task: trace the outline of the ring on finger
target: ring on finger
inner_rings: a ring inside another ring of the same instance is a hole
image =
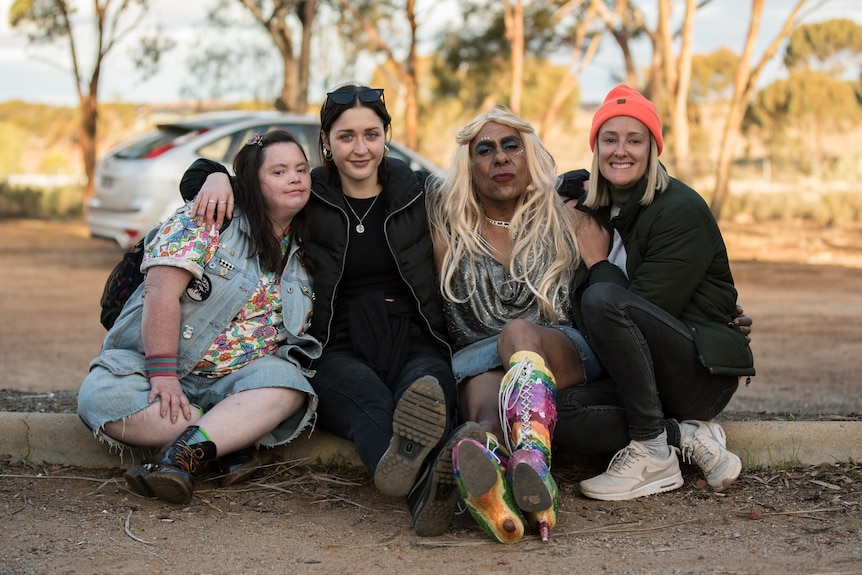
[[[216,201],[211,199],[207,201],[209,202],[207,203],[216,203]]]

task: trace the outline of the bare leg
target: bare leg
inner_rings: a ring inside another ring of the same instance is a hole
[[[176,424],[160,416],[160,406],[156,403],[126,419],[107,423],[104,428],[106,434],[127,444],[145,447],[159,448],[175,440],[192,424],[203,427],[222,455],[247,447],[302,407],[306,398],[304,393],[292,389],[269,387],[247,390],[228,397],[216,405],[202,417],[197,410],[193,409],[190,421],[180,417]]]
[[[248,390],[229,396],[217,404],[201,418],[197,425],[203,427],[217,447],[219,455],[224,455],[246,447],[273,429],[303,406],[306,400],[306,394],[296,390],[285,388],[268,387]]]
[[[159,448],[177,438],[191,425],[196,425],[201,418],[199,410],[193,406],[191,413],[191,419],[187,420],[181,414],[177,421],[172,423],[169,417],[162,417],[160,413],[160,402],[154,402],[147,408],[127,418],[106,423],[103,427],[105,433],[109,436],[128,445],[150,448]]]
[[[488,432],[492,433],[502,441],[503,433],[499,420],[499,396],[501,382],[505,372],[501,370],[495,370],[483,373],[463,381],[460,387],[460,415],[462,421],[474,421],[478,423]]]
[[[540,326],[526,320],[513,320],[505,325],[498,340],[498,352],[505,368],[508,368],[509,358],[517,351],[532,351],[541,356],[555,376],[557,388],[562,389],[584,383],[584,370],[577,350],[569,338],[563,333],[557,329]]]

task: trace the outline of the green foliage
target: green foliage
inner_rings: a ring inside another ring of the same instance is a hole
[[[772,157],[776,159],[789,151],[805,173],[821,177],[823,171],[833,159],[828,151],[828,144],[831,139],[856,127],[862,114],[862,110],[853,85],[820,71],[802,70],[791,75],[788,79],[775,81],[757,94],[747,110],[742,128],[752,137],[760,132],[761,138],[766,144]]]
[[[169,52],[176,46],[176,42],[171,38],[164,34],[162,30],[157,30],[153,34],[140,38],[138,45],[136,50],[130,53],[135,68],[140,72],[143,80],[149,79],[156,75],[160,70],[159,66],[168,52]]]
[[[462,13],[462,26],[449,28],[441,39],[432,68],[434,90],[438,96],[462,99],[465,110],[485,108],[489,102],[506,104],[509,99],[511,68],[511,42],[507,37],[502,3],[488,0],[470,0],[459,3]],[[553,56],[571,48],[572,31],[583,14],[585,7],[574,10],[561,10],[569,3],[556,0],[551,2],[529,3],[524,6],[524,29],[526,74],[536,78],[537,74],[530,74],[530,66],[540,61],[542,69],[552,69]],[[526,76],[524,82],[525,88],[531,86]]]
[[[785,53],[784,62],[788,69],[795,70],[818,67],[820,65],[833,74],[841,74],[846,70],[848,65],[854,62],[858,63],[862,54],[862,26],[848,19],[835,19],[799,26],[790,35]]]
[[[9,174],[15,172],[23,154],[24,149],[22,143],[25,138],[25,133],[19,126],[12,122],[0,119],[0,174]]]
[[[72,187],[53,189],[40,189],[27,186],[23,187],[13,186],[4,180],[0,180],[0,218],[47,218],[80,216],[84,210],[80,199],[82,195],[80,188]]]
[[[692,58],[692,73],[690,99],[695,102],[702,103],[728,98],[732,93],[735,71],[739,58],[738,54],[726,47],[723,47],[709,54],[694,54]]]
[[[751,222],[804,222],[824,227],[832,226],[836,227],[862,224],[862,195],[855,191],[811,189],[806,185],[798,185],[776,192],[764,191],[756,188],[740,189],[730,197],[725,215],[730,220],[744,213]]]
[[[21,188],[13,187],[5,181],[0,181],[0,218],[32,218],[37,217],[40,212],[41,200],[41,192],[37,190],[29,188]]]
[[[68,136],[70,130],[74,130],[74,125],[77,120],[78,113],[76,109],[72,108],[29,103],[18,100],[14,100],[0,103],[0,123],[7,123],[16,127],[28,135],[38,135],[48,142],[55,143]]]
[[[40,173],[54,175],[69,173],[69,163],[66,155],[62,152],[58,150],[51,150],[41,160],[39,168]]]
[[[57,2],[50,0],[15,0],[9,10],[9,22],[12,27],[24,28],[31,42],[51,42],[59,38],[66,37],[69,33],[68,18],[72,17],[76,11],[73,6],[68,6],[68,2]]]
[[[853,85],[820,71],[803,71],[792,74],[788,79],[775,81],[757,94],[748,111],[746,121],[777,134],[790,128],[800,128],[804,126],[816,126],[822,129],[845,131],[856,124],[860,111]]]

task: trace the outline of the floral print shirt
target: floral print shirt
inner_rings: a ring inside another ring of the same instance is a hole
[[[282,315],[281,274],[261,269],[257,287],[229,325],[216,339],[191,373],[208,377],[219,377],[237,370],[258,358],[274,352],[286,338]],[[191,202],[184,210],[180,210],[163,223],[159,232],[146,246],[141,268],[143,272],[151,267],[161,265],[174,266],[192,273],[191,284],[202,279],[206,265],[218,249],[219,233],[217,229],[207,228],[204,222],[190,216]],[[285,236],[281,246],[284,253],[289,245],[289,236]]]

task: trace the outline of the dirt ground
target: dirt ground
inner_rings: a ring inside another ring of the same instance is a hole
[[[415,537],[403,501],[378,495],[365,470],[286,463],[267,466],[250,482],[224,489],[203,481],[189,506],[179,507],[135,496],[126,489],[119,469],[76,469],[59,466],[36,466],[7,457],[0,459],[0,573],[178,573],[221,574],[240,573],[413,574],[557,572],[758,574],[785,573],[862,573],[862,467],[855,462],[800,468],[747,470],[723,495],[710,492],[691,467],[685,469],[686,486],[669,494],[616,503],[589,500],[579,495],[576,482],[602,470],[600,460],[554,466],[562,492],[560,519],[548,545],[531,535],[512,547],[491,543],[467,515],[459,516],[448,534],[434,538]],[[862,229],[811,229],[801,225],[737,225],[723,224],[742,306],[755,320],[753,347],[758,375],[734,397],[723,418],[859,419],[862,409],[860,354],[862,350]],[[98,321],[98,300],[105,277],[122,252],[111,243],[89,238],[82,222],[1,221],[0,234],[0,411],[74,411],[76,391],[105,334]]]

